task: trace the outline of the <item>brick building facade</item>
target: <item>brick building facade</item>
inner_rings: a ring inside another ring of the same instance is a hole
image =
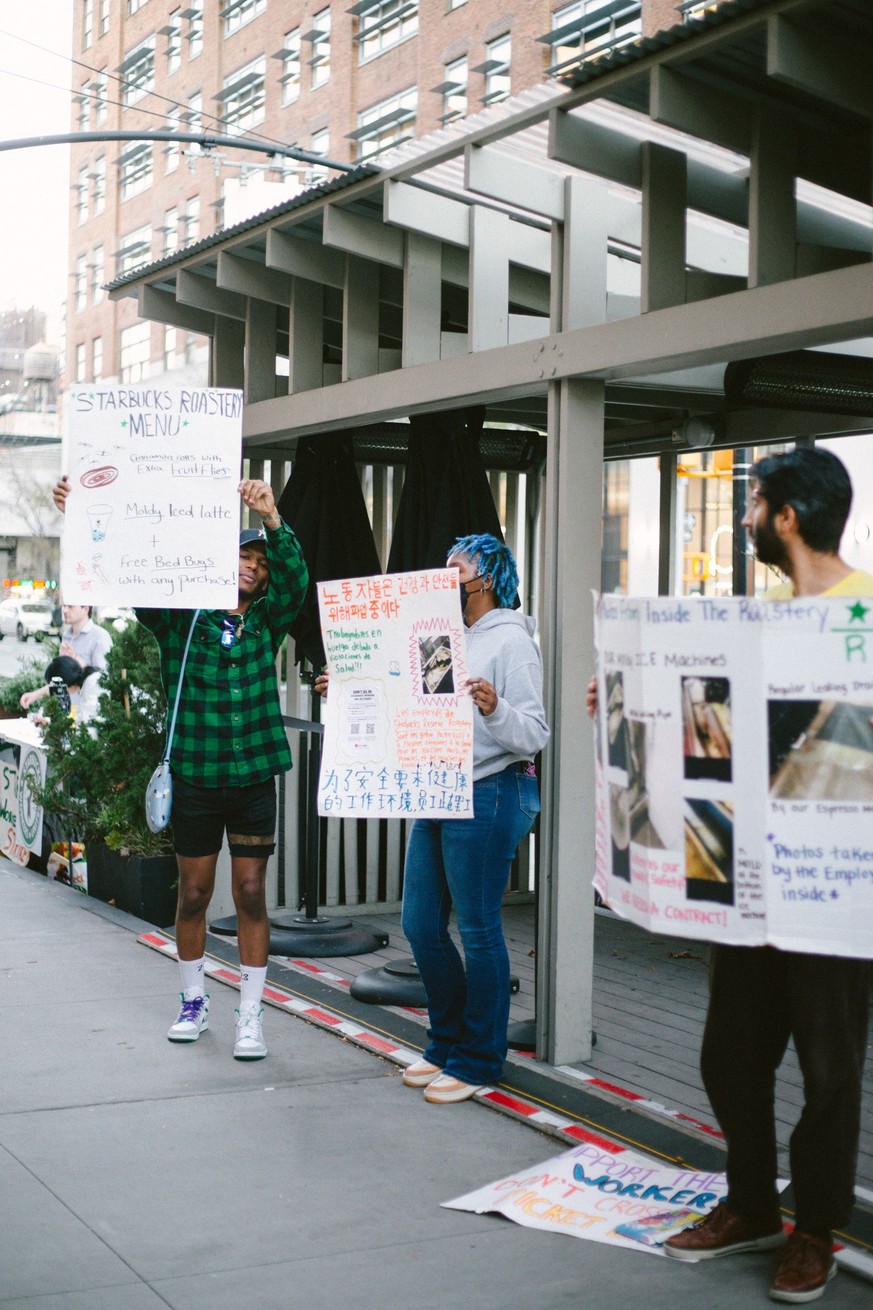
[[[424,134],[547,79],[569,63],[680,22],[683,0],[523,0],[358,0],[151,0],[77,0],[72,52],[77,83],[71,122],[73,131],[202,131],[294,145],[344,164],[364,159],[409,136]],[[171,253],[243,217],[241,188],[251,186],[248,214],[270,206],[317,179],[320,170],[303,163],[290,172],[274,157],[222,147],[211,152],[173,142],[80,142],[72,148],[66,381],[133,381],[167,371],[191,381],[205,381],[205,345],[201,338],[137,318],[135,301],[108,301],[102,286],[120,274]]]

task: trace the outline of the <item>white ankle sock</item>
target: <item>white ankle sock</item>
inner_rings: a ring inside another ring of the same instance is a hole
[[[240,988],[240,1011],[249,1006],[260,1007],[266,978],[266,966],[261,967],[249,966],[241,963],[239,967],[241,979]]]
[[[178,962],[180,970],[182,989],[185,999],[191,999],[205,994],[205,974],[204,970],[205,958],[201,957],[196,960],[184,960],[180,958]]]

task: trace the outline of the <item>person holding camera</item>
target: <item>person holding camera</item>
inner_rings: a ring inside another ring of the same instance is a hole
[[[162,678],[169,706],[175,702],[188,637],[192,636],[183,675],[172,753],[173,791],[173,837],[179,872],[176,936],[182,987],[180,1012],[166,1035],[172,1042],[193,1043],[208,1026],[209,999],[204,987],[206,913],[213,892],[218,855],[226,832],[231,856],[232,891],[237,912],[241,984],[233,1053],[236,1059],[261,1059],[268,1053],[262,1031],[262,1000],[269,944],[265,886],[267,862],[274,850],[277,804],[276,777],[292,766],[278,693],[276,656],[306,596],[309,575],[296,536],[279,516],[269,484],[248,478],[238,485],[242,503],[261,519],[261,529],[244,529],[239,536],[238,603],[229,610],[190,610],[136,608],[136,619],[154,635],[160,651]],[[65,476],[54,488],[55,504],[63,511],[71,485]]]
[[[95,716],[101,689],[100,685],[101,669],[93,666],[80,664],[78,660],[69,656],[59,655],[49,663],[45,672],[46,683],[40,688],[23,694],[20,699],[22,709],[27,710],[49,695],[55,695],[64,702],[67,711],[73,713],[78,722],[87,722]]]

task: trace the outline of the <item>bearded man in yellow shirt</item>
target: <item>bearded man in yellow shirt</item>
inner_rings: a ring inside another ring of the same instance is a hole
[[[702,1080],[727,1143],[728,1198],[700,1222],[667,1240],[665,1253],[686,1262],[783,1247],[769,1297],[779,1302],[802,1303],[820,1298],[836,1270],[832,1253],[833,1229],[847,1222],[852,1212],[859,1136],[862,1075],[867,1037],[870,961],[758,947],[713,945],[710,1001],[701,1056]],[[775,566],[789,579],[785,585],[767,593],[768,599],[822,595],[873,596],[873,575],[848,566],[838,551],[852,499],[851,479],[840,460],[824,448],[799,448],[760,460],[751,470],[748,508],[744,521],[759,561]],[[796,1226],[786,1242],[776,1188],[775,1076],[789,1039],[793,1038],[804,1080],[804,1108],[790,1141],[791,1174],[795,1197]]]

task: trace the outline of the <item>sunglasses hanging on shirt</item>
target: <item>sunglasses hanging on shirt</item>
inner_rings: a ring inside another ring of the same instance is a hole
[[[226,650],[231,649],[239,639],[244,625],[244,615],[238,616],[227,616],[222,621],[222,631],[220,637],[221,646]]]

